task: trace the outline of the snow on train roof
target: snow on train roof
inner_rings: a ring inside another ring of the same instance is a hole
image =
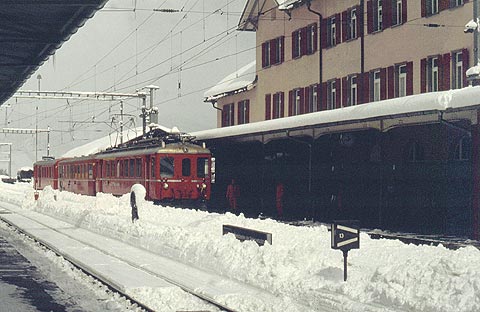
[[[291,129],[299,127],[304,127],[313,126],[338,122],[352,122],[375,118],[431,111],[444,112],[452,109],[480,105],[480,87],[465,87],[467,88],[437,92],[433,92],[386,100],[332,110],[323,111],[301,115],[234,126],[205,130],[192,133],[198,140],[203,140],[226,137],[230,137],[271,131]]]
[[[83,145],[70,150],[61,156],[61,158],[68,158],[84,156],[94,154],[106,150],[107,148],[115,146],[119,144],[119,137],[115,134],[111,134],[111,135],[103,137]],[[129,129],[124,131],[123,134],[124,141],[132,139],[142,134],[142,128],[137,128],[135,129]],[[171,133],[172,129],[159,125],[156,125],[154,126],[166,132]]]

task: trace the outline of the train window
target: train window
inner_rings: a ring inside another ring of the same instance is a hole
[[[155,178],[156,166],[155,158],[153,158],[155,157],[151,158],[151,178]]]
[[[140,159],[136,159],[136,167],[137,177],[141,177],[142,175],[142,168],[141,163],[142,165],[142,160]]]
[[[187,158],[183,158],[185,159],[182,159],[182,176],[190,176],[191,174],[191,160]]]
[[[124,177],[128,177],[128,160],[124,160],[123,163],[123,167]]]
[[[203,157],[197,159],[197,177],[202,178],[206,177],[208,174],[208,158],[203,158]]]
[[[173,177],[174,175],[174,158],[172,157],[162,157],[160,160],[160,173],[161,177]]]
[[[119,177],[120,175],[120,162],[118,161],[116,161],[116,169],[117,167],[116,176]]]
[[[107,177],[110,176],[110,162],[107,162],[106,165],[106,175]]]
[[[93,178],[93,164],[89,164],[88,167],[88,178],[91,179]]]
[[[130,168],[129,175],[130,177],[134,177],[135,175],[135,161],[134,159],[130,159]]]

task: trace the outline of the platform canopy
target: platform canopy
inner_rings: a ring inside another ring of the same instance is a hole
[[[0,7],[0,105],[10,98],[36,70],[80,28],[95,12],[103,7],[108,0],[2,0]]]

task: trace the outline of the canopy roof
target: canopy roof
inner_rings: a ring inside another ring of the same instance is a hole
[[[103,7],[108,0],[2,0],[0,15],[0,105],[10,98],[36,70],[80,28],[95,12]]]

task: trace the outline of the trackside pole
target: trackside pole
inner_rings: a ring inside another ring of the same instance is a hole
[[[344,266],[344,282],[347,281],[347,262],[348,252],[347,250],[343,250]]]
[[[335,221],[331,226],[331,249],[339,249],[343,252],[344,268],[344,282],[348,281],[347,280],[347,265],[348,251],[351,249],[359,249],[360,244],[359,235],[359,220],[343,220],[339,221]]]

